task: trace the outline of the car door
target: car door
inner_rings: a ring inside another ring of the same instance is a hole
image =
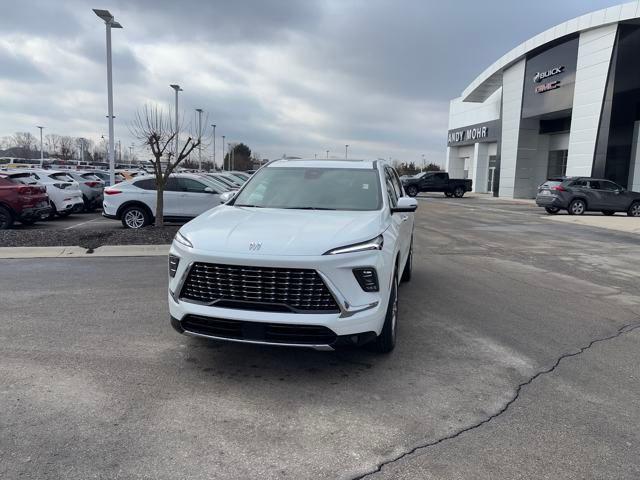
[[[166,182],[163,198],[163,216],[168,217],[183,217],[188,215],[184,214],[185,206],[183,205],[182,188],[177,177],[170,177]]]
[[[179,178],[182,189],[182,202],[185,216],[195,217],[208,210],[220,204],[220,192],[212,186],[196,179],[185,177]]]
[[[410,246],[411,238],[413,227],[413,214],[409,213],[398,213],[392,215],[392,220],[397,227],[398,235],[397,240],[401,254],[402,266],[407,258]],[[385,166],[385,178],[391,206],[395,207],[399,198],[405,195],[400,182],[395,172],[391,167]]]
[[[623,188],[615,183],[610,181],[602,180],[600,183],[600,187],[602,198],[602,210],[625,211],[628,209],[630,202],[628,196]]]
[[[415,218],[414,213],[405,213],[403,218],[401,215],[401,220],[403,220],[403,225],[402,230],[404,251],[407,256],[412,245],[411,244],[413,235]],[[393,184],[400,198],[406,196],[397,172],[394,168],[391,168],[392,178]]]
[[[434,173],[432,172],[426,172],[421,179],[420,183],[421,185],[420,190],[427,192],[434,191],[435,185]]]

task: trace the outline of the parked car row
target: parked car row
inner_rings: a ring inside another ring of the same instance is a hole
[[[221,197],[224,193],[237,191],[251,176],[242,172],[225,172],[210,173],[180,173],[172,174],[164,187],[163,202],[163,219],[167,221],[184,221],[189,220],[214,207],[223,203]],[[120,221],[125,228],[139,229],[152,224],[155,220],[157,208],[157,189],[155,176],[136,177],[104,189],[103,216]]]

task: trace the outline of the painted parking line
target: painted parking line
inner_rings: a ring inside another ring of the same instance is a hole
[[[65,228],[62,230],[70,230],[77,227],[91,223],[102,219],[100,218],[93,218],[95,219],[91,220],[75,224],[71,226]]]

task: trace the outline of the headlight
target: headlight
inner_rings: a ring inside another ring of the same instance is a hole
[[[178,231],[175,236],[174,241],[175,241],[183,245],[188,247],[193,248],[193,244],[183,235]]]
[[[331,250],[324,253],[324,255],[332,255],[348,253],[352,253],[373,250],[382,250],[384,243],[383,236],[379,234],[379,236],[373,239],[366,242],[351,245],[337,248]]]

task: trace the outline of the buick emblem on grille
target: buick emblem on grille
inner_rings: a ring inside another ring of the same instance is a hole
[[[250,242],[249,246],[249,250],[252,251],[258,251],[260,250],[262,245],[261,242]]]

